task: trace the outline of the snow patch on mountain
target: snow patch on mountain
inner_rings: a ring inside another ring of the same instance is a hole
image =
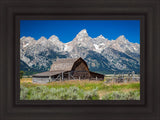
[[[93,44],[95,48],[95,51],[99,53],[101,53],[101,52],[103,49],[100,45],[94,44]],[[100,44],[103,45],[105,44]]]
[[[29,67],[36,67],[34,66],[43,67],[49,67],[53,59],[56,59],[57,56],[62,57],[71,57],[69,58],[81,57],[87,60],[87,62],[91,68],[100,70],[97,68],[100,67],[105,71],[106,66],[108,70],[130,70],[134,65],[136,70],[140,69],[139,68],[140,62],[140,46],[138,43],[134,43],[130,42],[126,39],[124,35],[119,36],[116,40],[109,40],[102,35],[100,35],[95,38],[91,38],[88,34],[86,29],[82,29],[76,36],[73,40],[67,43],[62,43],[56,35],[53,35],[48,39],[42,36],[40,39],[36,40],[34,38],[30,37],[25,37],[20,38],[20,56],[21,60],[25,62]]]

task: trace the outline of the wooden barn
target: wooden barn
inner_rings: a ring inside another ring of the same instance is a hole
[[[70,58],[66,59],[57,59],[56,62],[55,60],[51,66],[50,71],[45,72],[32,75],[32,81],[35,83],[46,83],[54,81],[58,81],[71,80],[81,80],[85,79],[96,80],[104,80],[104,75],[97,73],[89,71],[89,69],[86,62],[81,58]]]

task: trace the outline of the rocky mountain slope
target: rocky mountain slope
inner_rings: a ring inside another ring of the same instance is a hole
[[[101,35],[95,38],[91,38],[88,34],[86,30],[87,29],[84,29],[79,32],[73,40],[67,43],[64,43],[60,41],[58,37],[54,35],[47,39],[46,38],[42,36],[39,40],[35,40],[34,38],[30,37],[22,37],[20,40],[20,52],[21,64],[23,61],[23,67],[21,67],[22,70],[24,66],[26,63],[27,67],[34,68],[34,70],[39,71],[45,71],[49,69],[51,64],[52,64],[52,61],[58,58],[73,58],[82,57],[87,63],[90,69],[90,70],[104,74],[118,72],[125,72],[134,71],[138,73],[140,68],[140,46],[138,43],[134,43],[130,42],[126,39],[124,35],[120,36],[115,40],[110,40],[106,39],[103,35]]]

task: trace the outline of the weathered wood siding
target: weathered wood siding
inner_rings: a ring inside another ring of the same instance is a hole
[[[92,72],[90,72],[91,76],[91,79],[94,80],[104,80],[104,75]]]
[[[71,74],[76,78],[81,79],[86,79],[90,78],[90,74],[87,64],[82,60],[80,60],[76,62],[73,67],[72,70]]]

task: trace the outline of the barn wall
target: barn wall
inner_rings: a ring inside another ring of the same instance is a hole
[[[80,79],[85,79],[90,78],[90,73],[87,66],[86,65],[83,61],[79,61],[79,62],[74,64],[72,71],[72,73],[71,73],[75,78],[79,78],[80,76]]]
[[[90,75],[91,73],[91,79],[104,80],[104,75],[96,73],[91,72]]]
[[[49,79],[49,77],[32,77],[32,81],[33,83],[37,83],[44,84],[50,82]]]

